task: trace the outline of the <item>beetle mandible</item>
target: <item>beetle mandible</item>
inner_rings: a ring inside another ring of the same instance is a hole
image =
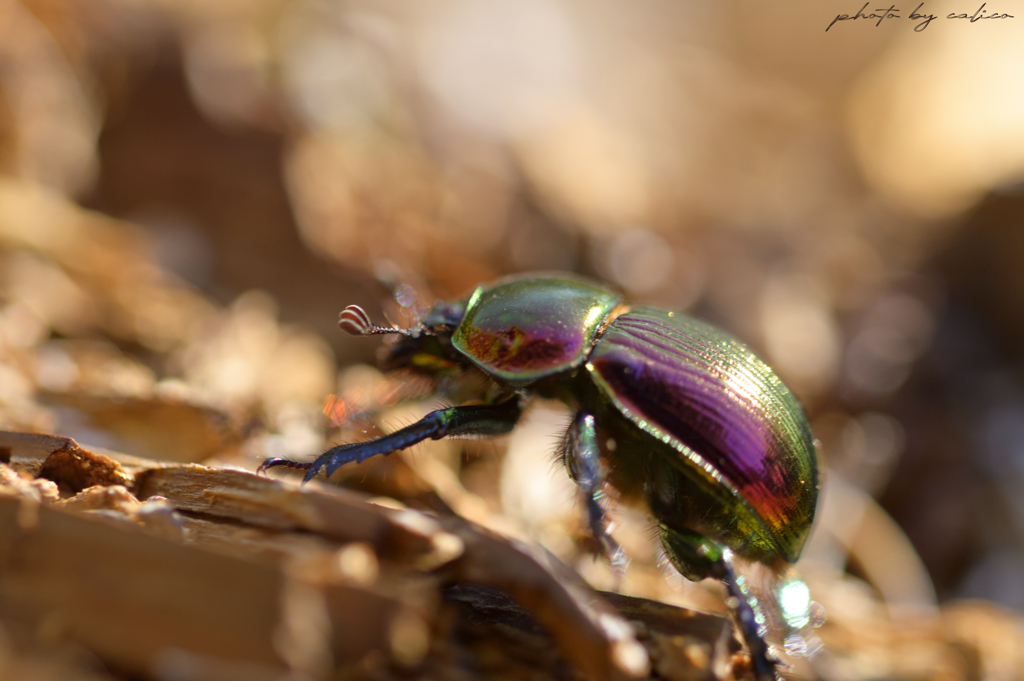
[[[611,555],[618,549],[606,531],[602,501],[607,483],[624,499],[645,504],[656,523],[661,543],[672,564],[691,581],[711,577],[724,582],[758,679],[775,679],[775,669],[755,615],[756,605],[734,568],[734,555],[779,569],[797,560],[812,528],[819,490],[818,460],[809,424],[798,401],[772,369],[738,341],[717,328],[683,314],[650,307],[628,307],[618,292],[588,279],[565,273],[537,273],[509,277],[478,287],[467,300],[437,303],[416,327],[408,329],[374,326],[361,308],[351,305],[340,314],[339,326],[354,335],[401,334],[384,356],[384,369],[409,368],[427,372],[483,372],[490,388],[473,403],[434,411],[409,426],[370,441],[334,446],[310,464],[275,458],[263,462],[261,471],[280,465],[305,469],[307,481],[325,469],[328,477],[342,465],[451,435],[497,436],[512,431],[530,394],[563,400],[574,413],[560,454],[585,501],[590,530]]]

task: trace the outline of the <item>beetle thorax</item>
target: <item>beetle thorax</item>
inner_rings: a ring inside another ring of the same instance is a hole
[[[511,278],[476,290],[468,302],[465,316],[453,335],[453,346],[485,372],[512,386],[524,386],[546,377],[573,370],[582,364],[609,317],[620,301],[619,294],[592,282],[564,275],[548,277]]]

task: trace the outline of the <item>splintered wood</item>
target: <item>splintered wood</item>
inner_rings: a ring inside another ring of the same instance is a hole
[[[159,679],[270,679],[296,673],[323,679],[339,670],[356,677],[507,676],[511,678],[631,678],[647,676],[654,661],[664,678],[736,678],[747,669],[726,619],[625,597],[609,604],[553,559],[453,517],[438,519],[415,511],[381,506],[354,492],[313,484],[303,488],[242,471],[143,460],[110,452],[88,451],[66,437],[0,432],[0,597],[0,618],[17,645],[27,650],[59,645],[85,646],[112,673]]]
[[[403,507],[397,502],[315,482],[303,487],[235,469],[153,461],[78,445],[72,438],[0,431],[0,679],[140,679],[175,680],[520,678],[541,679],[615,679],[644,678],[720,681],[750,678],[749,658],[740,648],[729,619],[643,599],[595,592],[552,556],[450,515],[436,517]],[[811,584],[830,615],[819,633],[823,647],[801,667],[780,667],[785,678],[868,679],[921,679],[1022,678],[1024,627],[1019,616],[985,603],[956,603],[937,612],[895,616],[857,580],[833,576]]]

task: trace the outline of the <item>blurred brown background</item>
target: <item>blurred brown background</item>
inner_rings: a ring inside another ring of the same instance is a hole
[[[920,32],[905,18],[828,24],[860,3],[519,0],[433,0],[413,3],[244,0],[205,2],[21,0],[0,6],[0,418],[7,429],[34,428],[146,456],[170,456],[168,449],[221,454],[232,441],[249,468],[266,455],[310,456],[338,436],[320,413],[324,398],[363,380],[347,367],[373,361],[375,342],[343,336],[334,325],[339,308],[359,302],[379,321],[397,312],[381,277],[409,283],[423,300],[463,295],[477,283],[513,271],[562,268],[609,280],[637,300],[691,312],[723,326],[755,347],[794,389],[806,406],[831,477],[812,560],[851,570],[892,603],[927,607],[934,598],[980,597],[1024,609],[1024,194],[1015,186],[1024,176],[1024,18],[970,22],[943,19],[963,2],[928,2],[926,10],[941,17]],[[200,427],[154,416],[153,398],[171,395],[235,420]],[[469,444],[485,463],[455,466],[464,486],[485,501],[500,493],[484,473],[498,450]],[[542,458],[524,473],[526,484],[552,467]],[[130,396],[148,404],[129,420],[123,407]]]

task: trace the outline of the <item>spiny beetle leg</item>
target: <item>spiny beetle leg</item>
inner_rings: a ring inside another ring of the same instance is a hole
[[[310,464],[298,464],[282,459],[269,459],[261,465],[260,470],[283,465],[306,469],[305,482],[309,481],[325,468],[328,478],[341,466],[351,462],[361,462],[373,456],[404,449],[427,439],[437,440],[450,435],[473,435],[496,436],[504,434],[513,429],[522,412],[519,397],[514,395],[498,403],[458,406],[431,412],[422,419],[393,433],[365,442],[345,444],[330,448]]]
[[[601,468],[600,452],[594,417],[581,411],[574,418],[566,434],[564,455],[570,474],[580,488],[586,505],[588,523],[592,536],[600,542],[617,576],[621,577],[627,563],[627,559],[622,549],[607,531],[604,504],[606,495],[603,490],[604,478]]]
[[[755,601],[749,591],[742,577],[737,576],[732,561],[732,551],[725,547],[720,564],[719,579],[725,584],[730,595],[730,607],[742,633],[751,656],[755,677],[760,681],[777,681],[778,677],[776,663],[769,653],[768,647],[761,632],[763,628],[757,617],[754,606]]]
[[[757,614],[759,607],[756,600],[747,587],[744,578],[736,574],[733,562],[733,553],[730,549],[691,531],[679,530],[662,525],[660,533],[668,555],[686,562],[675,566],[688,578],[694,580],[709,577],[719,580],[726,586],[729,596],[727,603],[751,656],[755,678],[759,681],[778,681],[776,663],[770,655]]]

